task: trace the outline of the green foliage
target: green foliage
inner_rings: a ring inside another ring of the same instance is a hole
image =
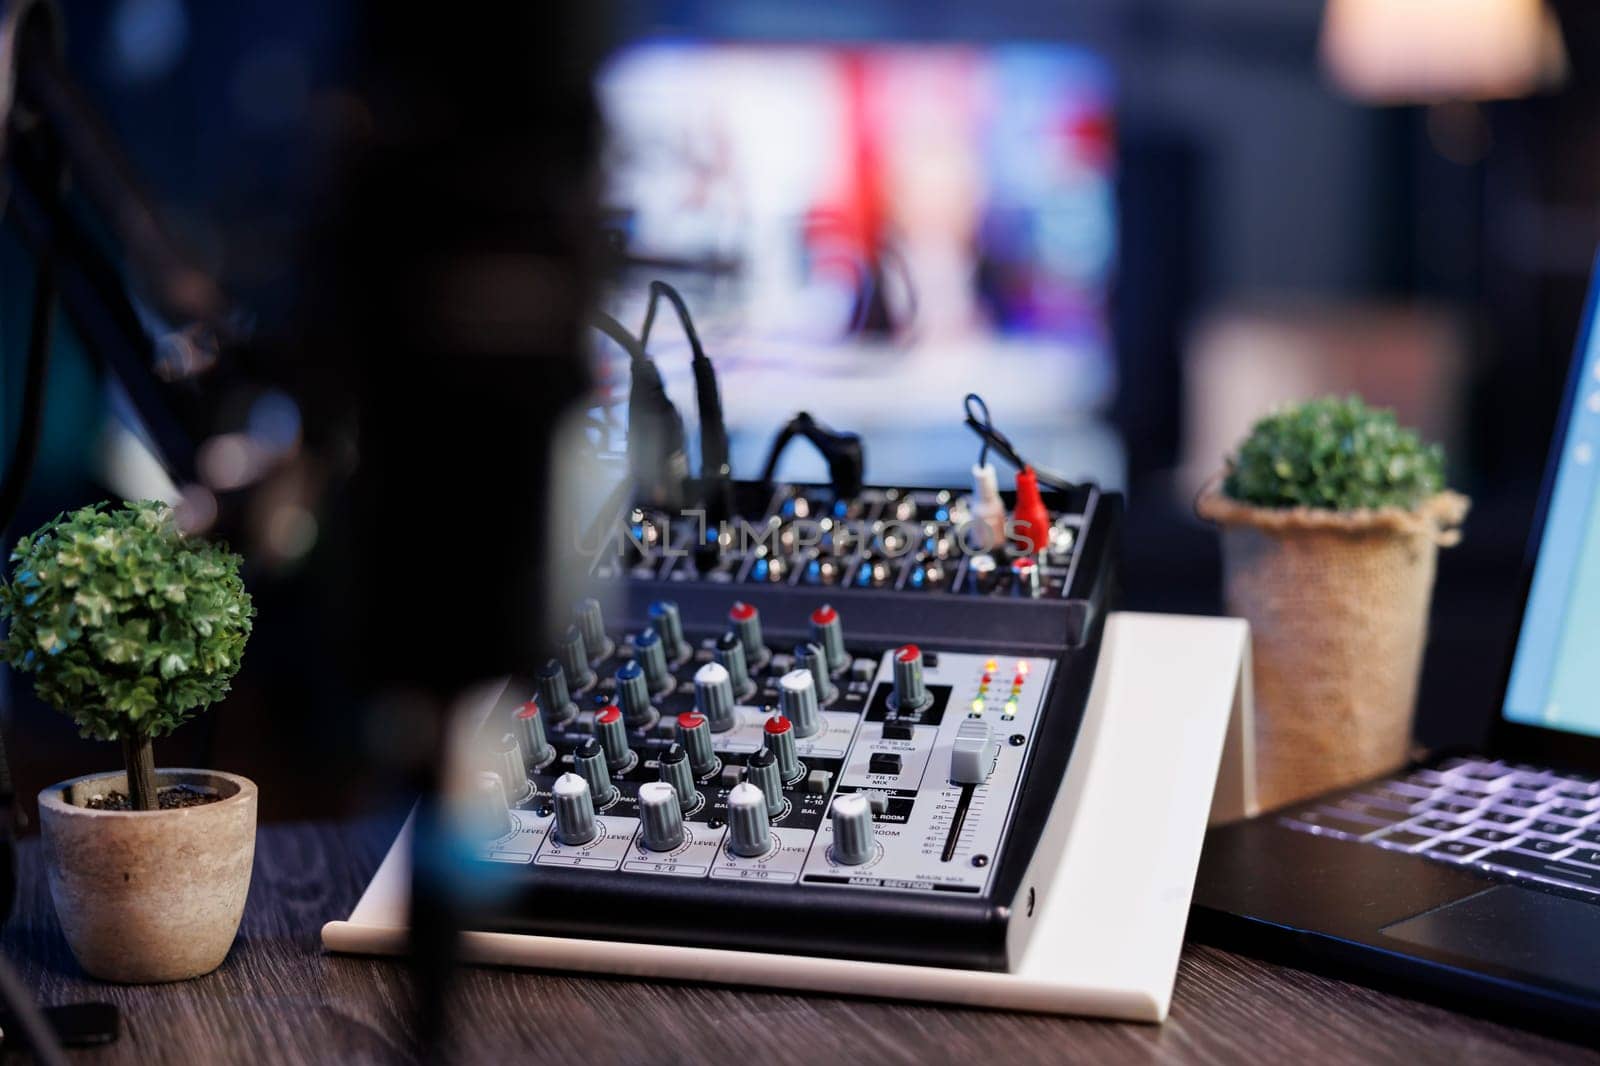
[[[13,567],[10,581],[0,586],[0,615],[10,620],[9,634],[0,652],[15,669],[35,674],[35,687],[41,699],[74,718],[84,736],[110,741],[127,736],[161,737],[228,692],[252,628],[254,609],[239,574],[240,558],[226,549],[180,535],[165,504],[144,500],[108,510],[100,504],[59,516],[20,541],[10,557]]]
[[[1415,432],[1399,426],[1392,411],[1368,407],[1359,397],[1317,399],[1283,409],[1258,421],[1229,462],[1223,488],[1226,495],[1245,503],[1271,508],[1304,507],[1341,511],[1395,507],[1411,510],[1443,489],[1443,450],[1437,445],[1423,445]]]

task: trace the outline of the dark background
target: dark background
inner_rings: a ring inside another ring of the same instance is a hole
[[[1556,0],[1571,69],[1560,91],[1453,112],[1469,124],[1480,150],[1457,162],[1440,149],[1437,110],[1359,105],[1336,93],[1319,67],[1315,45],[1323,7],[1317,0],[871,0],[635,2],[613,4],[616,40],[660,34],[787,40],[1061,40],[1085,45],[1110,59],[1118,83],[1120,250],[1114,322],[1121,391],[1113,412],[1128,454],[1129,511],[1123,581],[1129,608],[1199,612],[1219,610],[1215,535],[1193,520],[1173,478],[1183,436],[1183,348],[1195,323],[1212,308],[1297,299],[1447,306],[1468,325],[1462,438],[1452,452],[1451,481],[1475,500],[1463,545],[1443,554],[1419,712],[1419,737],[1433,745],[1472,743],[1494,712],[1519,590],[1524,543],[1600,226],[1600,10],[1586,0]],[[259,7],[180,0],[87,0],[66,4],[70,61],[158,195],[206,260],[269,332],[305,298],[297,283],[308,218],[326,172],[330,139],[350,115],[342,86],[352,45],[341,3],[289,0]],[[227,704],[157,746],[162,765],[217,765],[258,779],[266,818],[334,813],[376,803],[351,755],[360,726],[356,709],[331,706],[316,637],[317,569],[252,575],[261,621]],[[104,393],[66,329],[53,367],[42,459],[18,529],[105,495],[90,464]],[[118,765],[116,749],[78,740],[69,722],[10,685],[18,789],[25,797],[54,780]],[[0,427],[12,438],[31,271],[12,235],[0,233]]]

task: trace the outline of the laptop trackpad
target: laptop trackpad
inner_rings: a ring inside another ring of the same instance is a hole
[[[1536,982],[1562,984],[1595,996],[1600,994],[1600,906],[1575,900],[1512,886],[1499,886],[1383,928],[1384,935],[1435,951],[1487,963]]]

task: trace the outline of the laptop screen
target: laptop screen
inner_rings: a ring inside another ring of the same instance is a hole
[[[1537,553],[1533,576],[1503,706],[1503,716],[1511,722],[1600,737],[1600,490],[1600,334],[1586,321],[1576,371],[1580,375],[1573,392],[1562,442]],[[1592,317],[1594,293],[1587,314]]]

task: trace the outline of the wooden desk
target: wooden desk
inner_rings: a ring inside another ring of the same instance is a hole
[[[836,1066],[950,1062],[985,1066],[1023,1062],[1287,1063],[1342,1062],[1418,1064],[1463,1062],[1600,1064],[1599,1053],[1451,1012],[1194,945],[1183,956],[1170,1021],[1157,1027],[805,995],[481,969],[464,970],[459,983],[456,1044],[462,1062],[671,1063],[830,1063]],[[131,988],[98,984],[81,977],[60,934],[44,883],[37,839],[21,845],[18,911],[4,932],[4,949],[45,1003],[98,999],[115,1001],[124,1011],[124,1036],[110,1048],[69,1053],[75,1063],[391,1062],[408,1060],[408,982],[403,964],[323,954],[318,938],[323,921],[347,915],[392,837],[399,820],[270,825],[260,833],[254,877],[240,938],[220,970],[192,982]]]

